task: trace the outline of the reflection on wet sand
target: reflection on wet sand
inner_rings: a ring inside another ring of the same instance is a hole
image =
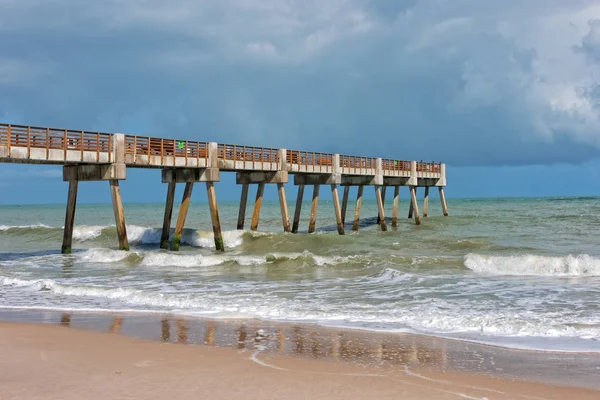
[[[182,319],[177,319],[176,322],[177,329],[178,333],[177,338],[177,343],[183,344],[187,343],[188,337],[188,329],[185,324],[185,321]]]
[[[161,321],[161,340],[164,342],[169,342],[170,340],[170,323],[169,319],[165,318],[164,317]]]
[[[359,331],[340,331],[315,325],[265,324],[225,321],[221,322],[206,320],[187,320],[183,318],[172,319],[165,315],[158,321],[161,335],[156,339],[165,342],[172,342],[171,331],[173,323],[178,335],[173,339],[175,343],[203,344],[211,346],[257,349],[266,352],[320,359],[330,359],[357,362],[365,364],[418,365],[434,365],[446,368],[447,364],[444,342],[433,339],[432,346],[426,346],[414,336],[386,334],[367,335]],[[125,319],[124,315],[113,315],[109,321],[108,333],[120,333]],[[63,313],[59,323],[64,326],[71,326],[71,313]],[[203,338],[199,342],[192,338]],[[136,326],[133,322],[128,327]]]
[[[112,321],[109,329],[109,333],[119,333],[122,325],[123,319],[123,317],[117,315],[112,318]]]
[[[70,327],[71,321],[71,314],[69,313],[64,313],[61,315],[60,324],[62,326]]]

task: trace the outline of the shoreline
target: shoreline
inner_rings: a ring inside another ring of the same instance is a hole
[[[407,329],[390,330],[348,325],[325,324],[321,321],[303,321],[234,317],[214,317],[181,313],[175,313],[170,311],[125,309],[120,310],[112,309],[71,308],[22,306],[0,306],[0,322],[4,321],[3,313],[37,312],[91,314],[122,314],[142,317],[142,316],[159,318],[159,316],[168,315],[174,318],[193,320],[197,319],[207,321],[223,322],[256,320],[266,325],[301,325],[314,326],[326,329],[349,331],[356,331],[377,334],[387,334],[410,335],[461,343],[495,348],[499,350],[513,350],[523,352],[528,352],[558,354],[564,354],[600,356],[600,342],[597,350],[572,350],[545,348],[539,348],[506,344],[468,338],[447,336],[441,334],[414,331]],[[504,340],[504,337],[497,337]]]
[[[595,377],[600,369],[600,353],[566,353],[512,349],[418,334],[329,327],[313,324],[236,319],[212,319],[201,317],[185,317],[170,314],[84,311],[16,310],[0,309],[0,325],[29,323],[34,328],[47,325],[67,326],[79,330],[109,333],[119,337],[127,336],[133,339],[182,345],[192,348],[226,348],[230,350],[259,352],[260,356],[297,362],[323,362],[329,365],[343,365],[372,370],[406,374],[409,369],[423,373],[445,376],[463,374],[480,378],[543,385],[556,385],[564,388],[600,391],[600,384]]]

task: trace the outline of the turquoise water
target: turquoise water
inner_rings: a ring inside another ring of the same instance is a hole
[[[600,198],[486,199],[449,201],[450,217],[442,217],[438,199],[432,196],[429,216],[420,227],[407,220],[408,203],[401,200],[399,227],[382,233],[376,223],[376,209],[374,201],[364,201],[360,231],[337,235],[331,202],[319,202],[316,234],[306,234],[310,204],[304,203],[300,234],[283,234],[278,202],[264,202],[258,232],[236,231],[237,203],[219,203],[226,253],[214,252],[208,204],[191,203],[180,253],[158,250],[163,211],[162,204],[125,204],[125,209],[131,252],[118,252],[111,205],[78,205],[72,255],[59,255],[64,219],[64,205],[22,206],[0,206],[0,307],[99,310],[127,310],[225,318],[237,317],[295,321],[390,331],[408,331],[515,347],[572,351],[600,351]],[[347,219],[350,223],[355,204],[349,203]],[[252,208],[248,203],[247,227]]]

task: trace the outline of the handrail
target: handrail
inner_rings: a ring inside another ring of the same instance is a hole
[[[0,123],[0,146],[15,147],[23,147],[27,149],[27,156],[30,157],[31,149],[45,149],[47,159],[51,150],[62,150],[66,161],[68,150],[80,151],[80,161],[84,161],[84,153],[95,153],[95,160],[100,162],[100,153],[108,153],[108,162],[111,161],[113,134],[109,133],[19,125]],[[188,159],[207,160],[209,156],[209,143],[196,141],[129,135],[125,135],[125,155],[160,157],[161,164],[168,160],[175,166],[175,157],[184,157],[187,165]],[[262,163],[261,168],[265,168],[265,163],[269,163],[269,168],[278,168],[280,149],[228,144],[217,144],[217,158],[226,161],[233,161],[235,169],[238,162],[251,163],[254,169],[257,163]],[[329,172],[333,166],[335,154],[295,150],[286,150],[286,162],[298,171],[315,172]],[[360,174],[370,173],[377,168],[377,158],[360,156],[340,155],[339,160],[341,173]],[[382,159],[381,169],[383,173],[398,172],[411,172],[411,161],[390,159]],[[441,163],[418,161],[416,165],[417,172],[432,173],[441,173]],[[69,161],[74,161],[71,155]]]

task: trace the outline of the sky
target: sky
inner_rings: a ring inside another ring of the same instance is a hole
[[[600,195],[600,0],[169,0],[95,0],[0,0],[0,122],[146,135],[369,156],[446,162],[448,179],[447,197],[488,197]],[[68,184],[62,182],[60,167],[0,164],[0,204],[39,203],[65,203]],[[129,170],[121,189],[125,202],[163,202],[166,189],[160,182],[160,170]],[[80,184],[80,202],[109,202],[108,182]],[[223,174],[216,191],[221,200],[237,200],[240,190],[231,174]],[[275,188],[266,190],[266,198],[276,198]],[[296,193],[290,183],[288,198]],[[197,191],[200,202],[204,191]]]

